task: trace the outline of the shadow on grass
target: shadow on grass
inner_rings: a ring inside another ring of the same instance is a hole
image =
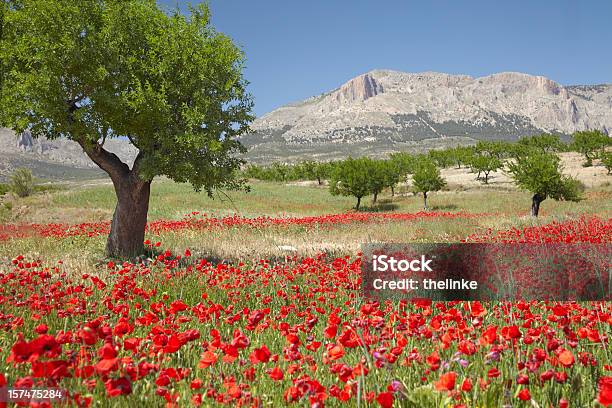
[[[453,204],[441,204],[443,205],[439,205],[431,206],[429,209],[432,211],[445,210],[455,210],[459,208],[457,205]]]
[[[398,210],[399,206],[388,199],[384,200],[379,200],[376,204],[367,206],[361,206],[358,212],[386,212]]]

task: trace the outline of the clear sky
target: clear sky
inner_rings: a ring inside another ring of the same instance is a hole
[[[334,89],[354,76],[377,68],[413,72],[432,71],[479,76],[505,71],[516,71],[548,77],[562,84],[612,83],[612,0],[499,0],[476,1],[326,0],[209,0],[213,24],[217,30],[229,35],[246,53],[247,61],[246,78],[255,101],[255,113],[260,115],[287,103],[296,101]],[[186,8],[187,0],[157,0],[166,7]]]

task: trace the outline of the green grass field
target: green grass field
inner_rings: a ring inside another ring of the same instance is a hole
[[[608,186],[587,190],[581,202],[560,202],[549,199],[542,204],[541,216],[536,220],[529,216],[530,194],[514,190],[501,190],[494,187],[484,187],[466,191],[443,191],[431,194],[430,211],[475,213],[483,216],[474,218],[440,219],[435,220],[341,225],[313,230],[295,226],[262,230],[229,229],[204,233],[196,231],[165,232],[161,237],[165,245],[176,250],[188,247],[209,256],[237,259],[285,255],[286,251],[278,249],[284,246],[294,247],[299,254],[310,255],[323,251],[336,254],[353,253],[365,242],[458,241],[473,233],[488,229],[503,229],[513,226],[518,227],[574,218],[590,214],[608,218],[612,208],[612,188]],[[335,213],[353,212],[354,198],[332,196],[325,186],[289,184],[253,181],[248,192],[229,191],[209,197],[204,193],[197,193],[188,185],[175,183],[164,179],[154,181],[150,203],[149,220],[177,220],[194,210],[216,216],[239,214],[247,217],[268,216],[312,216]],[[3,211],[5,222],[18,223],[58,223],[73,224],[111,220],[116,198],[111,184],[101,182],[86,184],[77,184],[38,193],[30,197],[10,201],[11,211]],[[82,239],[77,237],[57,242],[39,238],[21,240],[19,248],[26,252],[31,251],[37,254],[56,254],[66,258],[87,256],[98,261],[103,258],[104,238]],[[377,205],[371,207],[371,197],[364,198],[362,211],[397,213],[422,211],[422,198],[406,191],[404,186],[393,198],[388,191],[382,194]],[[0,254],[9,257],[14,251],[12,244],[0,243]]]

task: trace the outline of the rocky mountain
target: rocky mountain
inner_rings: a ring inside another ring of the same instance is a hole
[[[430,72],[420,73],[408,73],[385,70],[375,70],[352,79],[333,91],[293,104],[281,107],[257,119],[252,125],[253,133],[243,136],[242,141],[249,149],[248,157],[257,161],[280,159],[292,160],[307,156],[326,158],[361,154],[380,155],[399,150],[417,150],[453,144],[466,144],[485,139],[513,140],[523,136],[544,132],[553,132],[568,135],[578,130],[599,129],[607,133],[612,129],[612,85],[563,86],[545,77],[511,72],[501,73],[479,78]]]
[[[18,136],[8,129],[0,128],[0,180],[4,180],[15,168],[22,167],[30,168],[37,177],[48,179],[76,179],[101,177],[105,175],[85,154],[77,143],[64,139],[50,140],[43,138],[34,138],[27,132]],[[116,154],[127,163],[131,163],[137,154],[136,149],[123,139],[112,139],[105,143],[106,148]]]

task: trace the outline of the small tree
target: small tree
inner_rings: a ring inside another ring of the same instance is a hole
[[[546,133],[542,133],[544,134],[526,137],[519,139],[518,143],[520,146],[537,149],[545,153],[549,153],[556,152],[563,150],[564,146],[566,147],[563,142],[561,142],[559,135],[552,134]]]
[[[391,190],[391,196],[394,197],[395,195],[395,188],[397,184],[405,178],[399,166],[394,161],[390,160],[384,160],[385,169],[384,167],[385,179],[385,186]]]
[[[517,157],[515,161],[508,164],[508,171],[520,189],[529,191],[533,193],[532,200],[531,215],[537,217],[539,213],[540,203],[549,197],[558,200],[579,201],[582,187],[581,183],[577,180],[573,178],[562,174],[562,168],[558,156],[535,151],[528,155]]]
[[[280,182],[284,182],[288,181],[290,177],[291,167],[286,164],[278,162],[274,162],[270,168],[269,167],[271,178],[274,181]]]
[[[451,150],[451,156],[454,162],[458,169],[461,169],[462,165],[468,166],[471,159],[474,153],[474,148],[469,146],[457,146]]]
[[[304,160],[298,164],[299,170],[302,177],[308,180],[316,180],[318,183],[318,185],[322,185],[322,179],[328,177],[330,168],[332,168],[326,163],[321,163],[311,160]]]
[[[584,155],[586,161],[583,165],[584,167],[588,167],[592,166],[592,160],[598,157],[598,154],[603,153],[606,146],[611,144],[612,139],[598,130],[591,130],[589,131],[582,131],[574,133],[573,138],[572,149]]]
[[[406,152],[402,152],[398,153],[393,153],[389,156],[391,161],[396,167],[401,179],[404,181],[405,177],[409,174],[413,173],[416,166],[417,160],[416,156]]]
[[[490,173],[499,169],[503,166],[501,160],[494,156],[489,155],[480,153],[475,153],[471,158],[469,163],[472,170],[472,172],[477,172],[478,174],[477,179],[482,179],[483,183],[488,185],[488,178]],[[480,178],[480,174],[484,174],[484,179]]]
[[[511,156],[513,144],[508,142],[502,141],[479,141],[474,148],[475,153],[488,156],[494,157],[501,161],[502,160]]]
[[[444,149],[440,150],[434,149],[428,151],[428,156],[438,167],[443,168],[447,168],[452,166],[455,162],[454,154],[453,149]]]
[[[612,151],[607,151],[601,154],[601,161],[604,166],[607,170],[607,174],[610,175],[612,172]]]
[[[349,158],[337,163],[334,167],[330,182],[330,193],[333,195],[352,196],[357,199],[355,209],[359,210],[362,197],[367,196],[371,192],[370,175],[373,167],[371,158],[364,158],[354,159],[350,157]]]
[[[314,170],[314,176],[318,183],[318,185],[322,185],[324,179],[328,179],[329,178],[332,171],[334,165],[333,162],[328,162],[324,163],[318,162],[315,167]]]
[[[378,196],[384,189],[384,188],[389,187],[392,182],[391,177],[391,169],[387,161],[379,160],[370,160],[370,169],[369,180],[370,192],[373,196],[372,204],[376,204]]]
[[[12,174],[10,178],[10,189],[16,194],[20,197],[26,197],[32,194],[34,190],[33,178],[32,173],[29,169],[25,168],[17,168]]]
[[[417,164],[417,166],[412,177],[412,188],[415,193],[423,193],[424,205],[424,209],[428,210],[427,201],[427,192],[438,191],[443,188],[446,184],[445,180],[441,176],[439,170],[432,161],[425,159]]]

